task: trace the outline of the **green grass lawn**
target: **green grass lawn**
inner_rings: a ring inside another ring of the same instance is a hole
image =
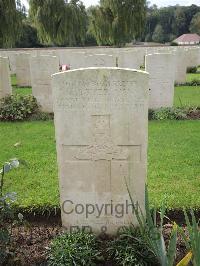
[[[200,86],[177,86],[179,87],[175,87],[175,93],[174,102],[174,106],[179,107],[184,106],[188,106],[195,107],[200,106]],[[200,73],[196,74],[187,74],[187,81],[191,81],[195,79],[196,79],[200,80]]]
[[[149,123],[149,140],[148,163],[148,180],[150,191],[151,204],[159,207],[163,199],[166,195],[168,208],[196,207],[200,208],[200,150],[199,146],[200,128],[200,121],[153,121]],[[18,194],[18,205],[30,208],[36,206],[42,207],[58,205],[59,201],[56,155],[54,131],[53,121],[43,122],[38,122],[8,123],[0,122],[1,141],[0,146],[0,162],[2,163],[14,157],[24,159],[30,164],[28,168],[24,167],[14,170],[7,175],[5,182],[7,191],[16,191]],[[17,143],[21,144],[17,147],[13,146]]]
[[[192,74],[194,73],[191,73],[187,74],[187,76],[186,81],[189,82],[193,80],[200,80],[200,73],[196,73]]]
[[[14,93],[22,95],[28,95],[32,94],[32,88],[28,87],[27,88],[25,87],[23,88],[17,87],[14,88]]]
[[[19,94],[23,95],[27,95],[32,94],[32,88],[30,87],[24,87],[22,88],[17,86],[17,84],[16,75],[11,75],[11,81],[13,89],[13,92]]]
[[[175,87],[175,93],[174,102],[174,106],[178,107],[185,106],[190,106],[195,107],[200,106],[200,86],[181,86],[179,87]]]

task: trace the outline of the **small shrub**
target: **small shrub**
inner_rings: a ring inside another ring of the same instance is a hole
[[[24,95],[26,96],[20,95],[12,95],[2,99],[0,103],[0,120],[6,120],[10,121],[23,120],[27,118],[32,114],[38,110],[38,106],[36,98],[31,95]]]
[[[152,117],[153,120],[164,120],[168,119],[173,120],[175,119],[175,115],[171,112],[170,108],[162,108],[154,110]]]
[[[198,68],[194,66],[195,67],[188,67],[187,69],[187,73],[196,73],[198,69]]]
[[[200,86],[200,80],[196,79],[195,79],[190,82],[191,84],[191,86]]]
[[[100,252],[98,251],[96,238],[92,234],[88,234],[83,232],[75,232],[77,233],[73,233],[69,234],[67,233],[57,237],[53,240],[50,246],[48,257],[48,265],[53,266],[62,266],[67,265],[71,266],[76,265],[78,266],[83,265],[97,265],[94,263],[99,260],[100,256]]]
[[[193,80],[188,82],[182,83],[175,83],[175,86],[200,86],[200,80],[196,79]]]
[[[108,247],[107,252],[110,260],[114,261],[117,265],[129,266],[130,265],[144,266],[145,265],[154,266],[159,265],[159,264],[153,251],[148,246],[144,239],[141,235],[139,229],[137,229],[132,227],[126,229],[120,234],[118,238],[115,239],[110,241]]]
[[[34,113],[29,117],[29,120],[34,121],[42,121],[40,120],[44,121],[53,120],[54,118],[54,114],[52,113],[47,113],[38,111]]]
[[[155,120],[183,120],[187,119],[188,108],[159,108],[161,109],[154,110],[152,111],[151,109],[150,114],[150,119]]]
[[[199,228],[200,224],[200,220],[197,220],[195,216],[195,214],[193,210],[190,211],[191,216],[191,220],[190,222],[190,218],[186,210],[184,208],[184,213],[188,231],[188,235],[186,237],[184,230],[182,229],[180,229],[182,236],[184,240],[189,253],[188,253],[184,259],[187,261],[188,259],[192,261],[192,265],[197,266],[199,266],[200,264],[200,230]],[[180,264],[183,265],[188,265],[186,264]],[[188,264],[189,266],[189,261]]]
[[[15,255],[13,251],[12,250],[12,241],[11,237],[12,227],[14,224],[18,223],[18,219],[21,222],[23,218],[23,215],[19,213],[17,218],[13,209],[12,206],[16,200],[16,194],[15,192],[9,193],[3,193],[5,174],[9,172],[13,169],[18,167],[20,163],[20,161],[16,159],[13,159],[3,165],[2,169],[0,169],[0,265],[15,265],[11,263],[13,260]]]
[[[189,109],[187,114],[187,118],[189,119],[198,120],[200,119],[200,107],[193,107]]]

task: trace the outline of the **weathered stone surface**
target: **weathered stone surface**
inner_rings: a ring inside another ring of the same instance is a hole
[[[187,64],[187,60],[185,52],[183,49],[179,48],[174,52],[175,60],[175,79],[176,83],[185,83],[186,81]]]
[[[175,68],[174,63],[174,55],[169,53],[164,54],[160,54],[158,53],[156,54],[151,54],[146,56],[145,66],[145,70],[149,73],[150,80],[149,85],[150,93],[149,104],[149,108],[154,109],[164,107],[171,107],[173,106],[174,96],[174,83],[175,79],[174,70]]]
[[[134,50],[132,51],[120,51],[118,54],[118,66],[121,68],[127,68],[140,70],[140,66],[142,66],[144,62],[144,55],[143,53],[139,51]]]
[[[17,54],[16,59],[16,71],[17,85],[20,86],[24,87],[27,86],[31,86],[31,82],[30,65],[30,59],[31,55],[28,53],[19,53],[21,54]]]
[[[12,74],[16,74],[16,58],[17,54],[15,52],[11,52],[9,53],[8,54],[9,62],[11,73]]]
[[[10,78],[9,61],[7,57],[0,57],[0,98],[2,98],[11,94],[12,94],[11,80]]]
[[[185,57],[187,61],[186,60],[187,67],[197,67],[199,64],[199,57],[198,59],[200,49],[198,48],[187,48],[183,51],[185,51]]]
[[[112,56],[114,55],[99,54],[95,54],[93,55],[87,55],[85,58],[85,67],[116,67],[116,57]]]
[[[62,211],[62,220],[63,226],[69,229],[76,227],[80,229],[89,227],[97,234],[103,231],[110,233],[116,233],[121,226],[126,226],[136,222],[131,206],[126,206],[131,203],[127,188],[128,187],[134,201],[144,209],[144,204],[147,161],[147,138],[148,116],[148,74],[144,72],[115,68],[90,68],[70,71],[53,75],[52,79],[56,136],[60,183],[60,192]]]
[[[51,75],[58,72],[59,70],[59,61],[58,57],[52,56],[47,56],[49,55],[45,56],[41,56],[31,57],[30,64],[31,68],[31,72],[32,92],[33,94],[36,98],[38,102],[41,107],[42,111],[47,112],[53,112],[52,92],[51,83]]]
[[[86,53],[84,52],[65,52],[63,55],[62,60],[61,58],[61,63],[63,64],[67,64],[70,68],[71,69],[76,69],[85,67],[85,59]]]

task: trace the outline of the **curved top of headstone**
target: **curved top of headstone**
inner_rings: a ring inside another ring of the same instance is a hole
[[[52,54],[44,54],[46,55],[40,54],[38,54],[31,57],[32,58],[53,58],[51,57],[57,58],[57,56]]]
[[[60,76],[64,76],[75,72],[79,72],[94,71],[115,71],[130,72],[139,73],[143,75],[148,75],[148,72],[140,70],[127,68],[110,67],[90,67],[86,68],[82,68],[70,70],[56,73],[51,76],[54,77],[55,77],[59,75]]]
[[[139,105],[146,107],[146,103],[148,100],[149,91],[148,90],[149,74],[146,72],[138,70],[112,67],[95,68],[90,68],[78,69],[52,74],[52,84],[53,98],[55,117],[58,112],[64,111],[62,112],[86,111],[94,108],[96,114],[97,113],[102,112],[107,113],[115,109],[123,111],[125,113],[130,109],[138,110]]]
[[[166,52],[162,52],[150,53],[145,56],[173,56],[173,53],[170,51],[164,51]]]

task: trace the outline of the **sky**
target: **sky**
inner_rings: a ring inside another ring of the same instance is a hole
[[[195,4],[200,6],[200,0],[150,0],[151,4],[155,4],[159,7],[164,6],[175,5],[177,4],[182,5],[182,6]],[[85,5],[87,7],[91,5],[94,5],[98,3],[100,1],[98,0],[82,0],[82,1]],[[28,7],[27,0],[22,0],[22,3],[25,4],[26,7]]]

